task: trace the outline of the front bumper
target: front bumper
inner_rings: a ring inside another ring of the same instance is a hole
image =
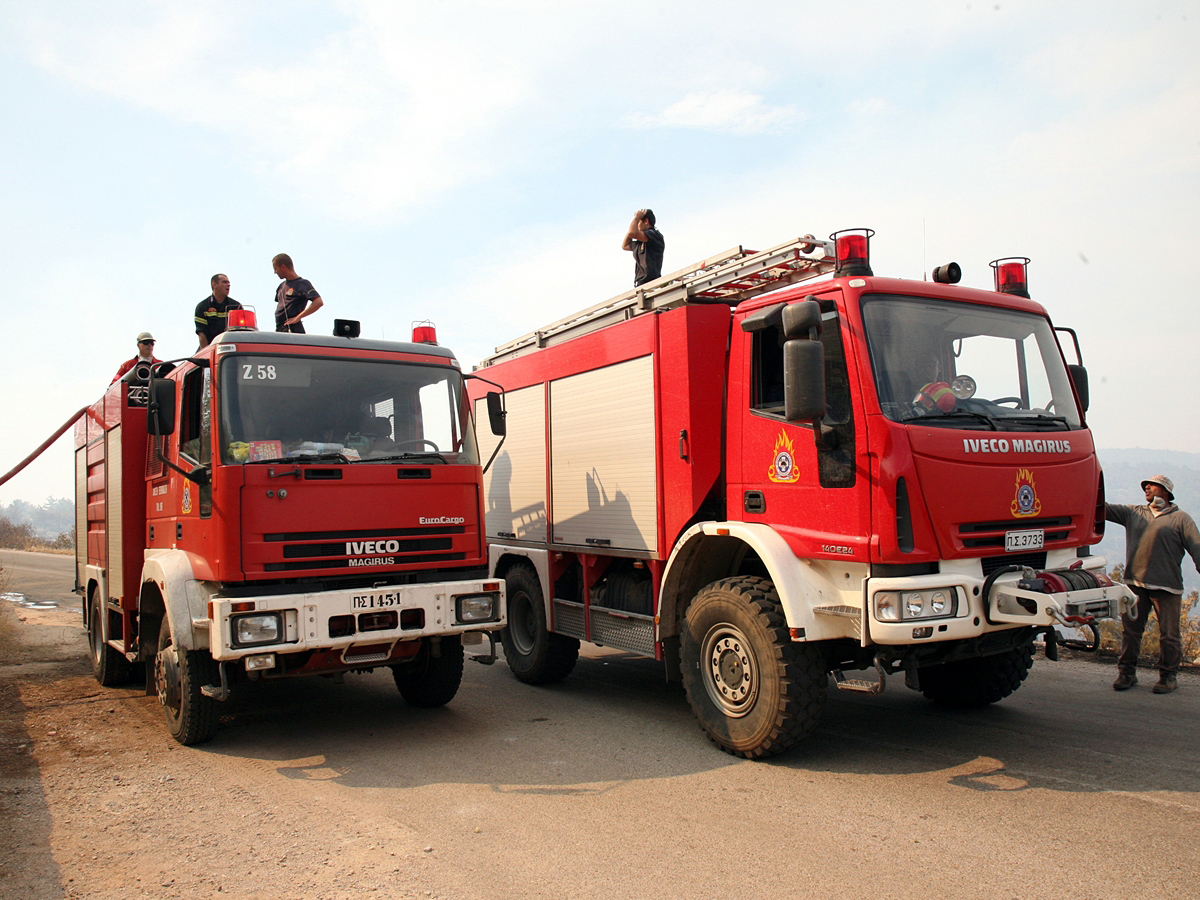
[[[221,662],[252,656],[260,660],[271,654],[292,654],[307,651],[338,651],[345,666],[391,659],[398,643],[437,636],[498,631],[505,626],[506,607],[503,581],[469,580],[465,581],[386,586],[375,588],[247,597],[213,597],[208,602],[209,640],[212,657]],[[274,641],[248,643],[238,640],[238,620],[243,617],[264,618],[279,617]],[[466,606],[478,617],[481,598],[491,598],[492,615],[465,621],[460,615]]]
[[[938,574],[896,578],[868,578],[864,601],[870,642],[883,645],[908,645],[975,638],[987,633],[1016,626],[1045,627],[1072,623],[1070,617],[1116,618],[1135,601],[1132,592],[1123,584],[1057,593],[1043,593],[1019,589],[1016,584],[1025,576],[1020,571],[999,576],[990,584],[982,576],[961,571],[944,571]],[[880,592],[928,592],[937,589],[954,590],[958,598],[955,614],[940,617],[906,618],[899,621],[883,621],[876,614],[874,599]],[[1101,557],[1089,557],[1089,570],[1103,572],[1105,563]]]

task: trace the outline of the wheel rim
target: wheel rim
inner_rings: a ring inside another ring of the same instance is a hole
[[[523,655],[527,655],[534,650],[537,625],[536,616],[529,597],[525,592],[519,592],[509,598],[509,614],[508,629],[514,648]]]
[[[705,689],[713,703],[726,715],[734,718],[744,716],[754,707],[759,690],[758,667],[749,642],[741,631],[732,625],[724,623],[713,627],[704,638],[701,660],[701,667]]]
[[[98,664],[101,658],[103,647],[103,630],[101,618],[102,612],[101,604],[93,600],[89,622],[89,632],[93,661]]]
[[[155,678],[158,697],[162,705],[176,714],[180,708],[181,696],[180,676],[175,648],[171,643],[160,649],[155,659]]]

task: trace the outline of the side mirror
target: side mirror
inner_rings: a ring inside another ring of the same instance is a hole
[[[494,435],[501,436],[506,435],[506,412],[503,407],[501,394],[494,391],[486,393],[486,398],[490,429]]]
[[[149,400],[147,420],[147,432],[152,435],[170,435],[174,432],[176,401],[176,382],[170,379],[156,378],[151,380],[149,387]]]
[[[810,338],[812,329],[816,329],[816,334],[820,335],[822,327],[820,307],[817,301],[809,299],[785,306],[782,313],[782,329],[786,339]]]
[[[826,411],[824,348],[820,342],[800,339],[792,339],[785,342],[783,347],[785,408],[785,417],[788,422],[813,422],[817,429]]]
[[[1068,371],[1079,397],[1083,412],[1087,411],[1089,407],[1089,383],[1087,371],[1085,367],[1081,365],[1067,365]]]

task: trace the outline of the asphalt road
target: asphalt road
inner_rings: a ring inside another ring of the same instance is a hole
[[[696,726],[681,689],[664,684],[660,664],[587,646],[572,677],[552,688],[522,686],[504,667],[468,664],[460,694],[443,710],[415,710],[402,703],[386,670],[334,682],[319,678],[255,685],[228,702],[217,738],[200,748],[179,748],[165,735],[155,700],[133,689],[98,689],[81,663],[65,662],[35,683],[10,672],[20,698],[17,740],[27,742],[37,788],[16,809],[49,849],[28,859],[68,896],[288,897],[637,898],[1194,898],[1200,895],[1200,678],[1186,672],[1175,695],[1152,695],[1149,670],[1135,691],[1113,692],[1113,667],[1086,660],[1038,661],[1021,691],[994,707],[968,712],[935,707],[894,678],[878,697],[830,690],[821,726],[801,747],[765,763],[736,760],[710,745]],[[70,602],[70,556],[63,583],[39,582],[38,560],[12,560],[8,590]],[[149,801],[168,784],[167,803]]]

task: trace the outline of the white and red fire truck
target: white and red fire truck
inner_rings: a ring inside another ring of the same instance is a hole
[[[1086,423],[1087,383],[1082,361],[1068,366],[1046,310],[1028,297],[1024,257],[995,261],[995,291],[958,287],[958,265],[941,266],[931,282],[875,277],[869,262],[870,229],[854,229],[821,241],[810,235],[757,254],[739,247],[578,313],[498,348],[479,368],[506,391],[507,439],[485,481],[490,571],[507,582],[508,626],[503,636],[505,656],[516,677],[531,684],[558,681],[572,671],[582,640],[664,660],[669,678],[681,678],[701,727],[723,750],[750,758],[780,753],[812,729],[821,711],[830,672],[839,687],[878,693],[891,673],[935,701],[968,706],[997,702],[1019,687],[1031,666],[1035,636],[1056,656],[1056,627],[1115,616],[1131,594],[1105,577],[1105,560],[1088,554],[1104,530],[1104,483]],[[847,678],[849,670],[868,670],[872,677]]]
[[[229,330],[190,358],[135,368],[94,404],[76,426],[77,591],[81,594],[95,675],[102,685],[117,685],[145,672],[147,692],[157,691],[171,735],[186,745],[208,740],[217,731],[217,705],[240,680],[391,668],[402,696],[415,706],[439,706],[451,700],[460,685],[464,643],[481,643],[504,624],[503,585],[488,577],[482,527],[482,469],[459,364],[426,324],[415,329],[413,344],[361,339],[357,322],[338,320],[333,337],[255,331],[253,311],[231,311]],[[492,427],[503,429],[498,401]]]

